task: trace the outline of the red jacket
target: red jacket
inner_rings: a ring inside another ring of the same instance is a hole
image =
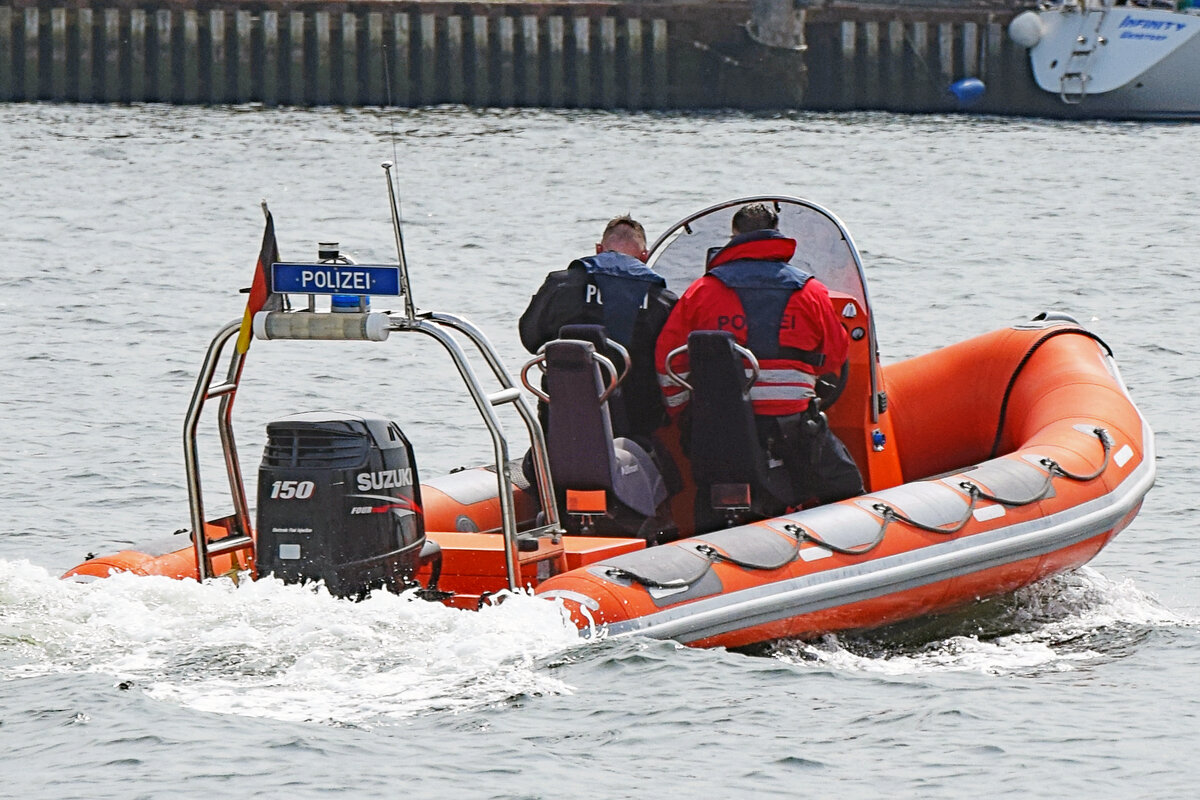
[[[777,416],[799,413],[808,407],[817,374],[839,373],[848,353],[849,339],[832,307],[827,288],[817,280],[811,278],[788,298],[779,326],[778,339],[780,346],[824,355],[824,363],[818,368],[804,361],[786,358],[760,359],[760,375],[750,393],[754,411],[758,415]],[[747,327],[744,309],[736,291],[711,274],[707,274],[694,282],[679,299],[658,337],[655,362],[668,411],[673,417],[679,414],[690,399],[688,392],[668,379],[665,367],[667,353],[686,344],[688,335],[694,330],[727,330],[744,346],[747,341]],[[725,264],[735,270],[740,263],[786,262],[794,253],[796,241],[777,235],[744,242],[740,236],[709,259],[709,269]],[[672,360],[672,369],[686,380],[688,372],[686,354]]]

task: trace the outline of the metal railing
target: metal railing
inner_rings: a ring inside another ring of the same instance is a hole
[[[412,301],[397,201],[391,174],[392,163],[382,165],[387,176],[405,309],[404,315],[364,312],[335,314],[341,324],[328,325],[329,312],[317,312],[311,295],[306,309],[257,312],[253,319],[256,338],[276,340],[382,340],[391,332],[417,332],[433,338],[447,350],[492,438],[509,590],[520,589],[518,539],[561,534],[544,434],[539,421],[486,336],[472,323],[453,314],[417,311]],[[208,347],[185,419],[183,438],[193,544],[199,579],[212,577],[212,557],[238,550],[253,550],[255,543],[232,424],[232,409],[241,381],[246,355],[234,348],[223,383],[213,385],[224,347],[241,330],[241,319],[223,326]],[[518,532],[508,444],[495,409],[512,404],[528,430],[539,499],[543,514],[542,525]],[[207,402],[219,398],[218,427],[234,512],[229,516],[206,523],[199,463],[198,433],[200,419]],[[456,335],[470,342],[491,371],[499,389],[488,391],[478,377]],[[207,530],[210,525],[224,529],[228,534],[210,541]]]

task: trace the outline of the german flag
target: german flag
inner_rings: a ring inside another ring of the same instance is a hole
[[[272,216],[264,202],[262,207],[266,218],[264,234],[248,300],[236,346],[239,354],[247,353],[252,334],[252,322],[254,314],[270,305],[276,309],[283,305],[269,290],[267,273],[271,265],[279,261],[279,256]]]

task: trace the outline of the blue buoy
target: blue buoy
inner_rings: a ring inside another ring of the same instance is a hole
[[[975,104],[983,95],[986,88],[984,83],[977,78],[970,77],[956,81],[949,86],[949,92],[956,97],[959,108],[968,108]]]

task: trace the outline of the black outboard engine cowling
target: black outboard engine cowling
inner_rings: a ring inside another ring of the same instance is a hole
[[[258,485],[256,566],[259,576],[271,574],[287,583],[322,581],[334,596],[361,598],[379,586],[397,593],[411,586],[425,539],[418,475],[410,444],[396,424],[381,418],[329,412],[309,412],[269,422]]]

